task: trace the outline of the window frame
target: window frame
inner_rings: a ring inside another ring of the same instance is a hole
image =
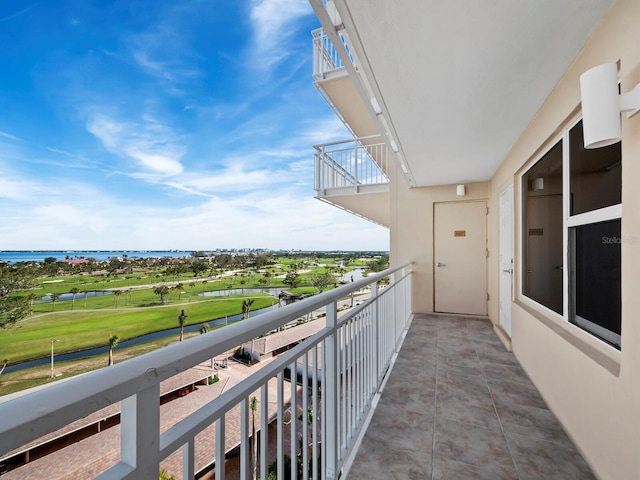
[[[519,300],[529,307],[541,312],[548,317],[554,318],[572,326],[612,349],[620,352],[622,348],[622,333],[618,347],[598,329],[614,334],[606,329],[584,319],[596,328],[587,328],[583,325],[579,325],[577,320],[573,318],[575,307],[575,275],[574,268],[576,264],[571,242],[572,228],[606,221],[619,219],[622,226],[622,201],[617,204],[573,215],[570,214],[571,172],[570,131],[579,124],[582,119],[582,114],[555,132],[559,132],[549,138],[539,150],[537,154],[524,164],[517,176],[517,183],[519,187],[519,219],[518,223],[519,235],[519,254],[518,259],[520,270],[518,292]],[[563,308],[561,314],[542,304],[524,293],[526,259],[524,255],[526,250],[524,246],[525,241],[526,207],[524,203],[524,189],[528,187],[523,184],[524,178],[533,167],[559,143],[562,142],[562,213],[563,226],[562,236],[563,280],[562,284]]]

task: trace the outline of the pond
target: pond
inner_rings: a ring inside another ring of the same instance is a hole
[[[112,291],[91,291],[87,293],[87,297],[97,297],[104,296],[112,294]],[[69,293],[61,294],[57,300],[58,301],[72,300],[73,294]],[[45,295],[37,300],[47,301],[51,301],[51,295]],[[79,293],[75,296],[76,300],[84,299],[84,293]]]

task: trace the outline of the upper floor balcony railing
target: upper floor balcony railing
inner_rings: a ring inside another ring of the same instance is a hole
[[[313,37],[313,76],[316,81],[324,79],[327,74],[338,70],[345,67],[331,40],[326,33],[324,29],[320,28],[311,32]],[[353,64],[355,65],[355,58],[352,52],[346,34],[340,31],[339,36]]]
[[[391,364],[400,347],[410,320],[411,266],[407,263],[367,277],[336,289],[222,328],[85,375],[72,378],[0,404],[0,460],[23,446],[112,404],[120,402],[120,451],[113,463],[98,473],[98,479],[156,479],[163,460],[176,455],[181,459],[182,479],[192,479],[202,469],[202,458],[194,452],[205,452],[204,465],[214,465],[216,479],[225,479],[225,455],[232,450],[238,453],[240,479],[256,478],[254,473],[267,480],[269,466],[276,464],[277,478],[285,478],[285,466],[293,479],[336,479],[349,460]],[[249,376],[177,423],[166,426],[161,421],[159,396],[161,382],[234,348],[323,308],[326,315],[319,331],[268,362]],[[363,289],[370,289],[370,297],[339,316],[338,301]],[[213,444],[204,445],[199,436],[205,429],[215,429]],[[181,472],[168,472],[178,478]],[[86,471],[83,478],[95,475]]]
[[[375,135],[347,141],[336,142],[315,146],[315,190],[322,194],[329,189],[336,188],[351,187],[357,192],[362,186],[385,185],[389,183],[387,174],[389,166],[389,152],[386,143],[380,143],[381,135]]]

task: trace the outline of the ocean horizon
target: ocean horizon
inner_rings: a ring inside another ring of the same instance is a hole
[[[0,252],[0,260],[13,264],[19,262],[42,262],[47,258],[52,257],[59,261],[63,261],[67,259],[93,258],[98,261],[104,261],[113,258],[122,258],[126,255],[129,258],[161,258],[166,257],[179,258],[189,256],[196,250],[4,250]]]

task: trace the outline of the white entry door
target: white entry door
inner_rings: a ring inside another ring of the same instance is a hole
[[[499,258],[500,274],[499,287],[500,295],[499,300],[500,320],[500,324],[506,333],[511,337],[511,312],[513,281],[513,186],[511,185],[501,193],[499,203],[499,216],[500,220],[499,229]]]
[[[434,308],[435,312],[480,315],[487,315],[487,296],[486,267],[487,261],[486,202],[435,203],[434,214]]]

